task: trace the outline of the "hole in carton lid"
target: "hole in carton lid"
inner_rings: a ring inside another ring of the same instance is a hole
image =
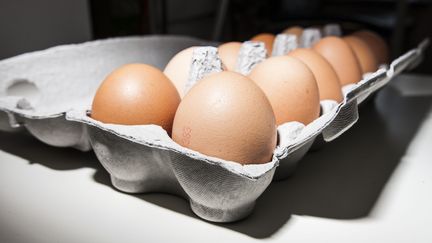
[[[40,97],[40,92],[36,85],[32,82],[28,80],[24,79],[15,79],[17,80],[13,80],[9,86],[6,91],[6,95],[11,96],[15,96],[25,98],[30,104],[34,105],[39,101]]]

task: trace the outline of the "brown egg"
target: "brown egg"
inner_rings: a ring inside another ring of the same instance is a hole
[[[255,81],[264,92],[270,101],[274,111],[277,125],[292,121],[297,121],[307,125],[319,116],[320,108],[319,92],[317,83],[311,70],[302,62],[295,58],[288,56],[279,56],[275,57],[270,57],[256,66],[248,76]]]
[[[292,34],[297,36],[297,40],[300,40],[300,38],[302,34],[304,29],[302,27],[298,26],[294,26],[290,27],[284,30],[282,33],[287,34]]]
[[[313,49],[323,56],[332,66],[336,72],[338,76],[342,86],[359,82],[361,80],[362,76],[360,65],[353,51],[349,45],[341,38],[333,36],[329,36],[322,39],[317,43],[313,47]]]
[[[239,42],[229,42],[223,44],[218,47],[218,54],[222,61],[228,71],[235,71],[239,52],[242,44]]]
[[[342,102],[343,98],[342,89],[339,79],[335,71],[329,62],[323,57],[315,51],[311,49],[302,48],[298,48],[290,52],[288,55],[296,58],[306,64],[313,73],[317,83],[318,84],[320,100],[324,100],[328,99],[337,101],[338,102]]]
[[[171,81],[158,69],[149,65],[143,64],[128,64],[117,69],[107,76],[98,89],[95,95],[92,106],[91,117],[96,120],[106,123],[132,125],[154,124],[162,127],[170,134],[173,120],[176,110],[180,102],[180,98],[178,93]]]
[[[257,164],[271,161],[273,152],[276,146],[277,136],[274,113],[268,100],[265,95],[255,83],[243,75],[228,71],[223,71],[206,77],[191,89],[180,103],[174,120],[172,138],[181,145],[206,155],[244,164]]]
[[[175,55],[169,62],[166,66],[164,70],[164,74],[172,81],[181,97],[183,97],[185,93],[185,86],[187,81],[189,77],[190,68],[192,61],[193,49],[194,51],[195,47],[190,47],[183,50]]]
[[[378,66],[378,61],[375,56],[372,49],[367,45],[367,43],[360,38],[355,36],[348,36],[343,38],[350,46],[354,52],[355,55],[360,65],[363,74],[364,73],[373,72],[377,70]]]
[[[351,35],[356,36],[364,40],[373,51],[378,61],[378,64],[387,64],[389,61],[389,49],[384,39],[376,33],[371,31],[365,30],[361,30],[363,31],[357,31]]]
[[[253,41],[259,41],[264,42],[265,46],[267,50],[267,55],[270,56],[272,52],[274,40],[275,39],[275,35],[268,33],[262,33],[257,35],[250,39]]]

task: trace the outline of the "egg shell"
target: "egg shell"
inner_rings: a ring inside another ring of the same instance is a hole
[[[279,56],[269,58],[257,65],[249,75],[264,92],[269,99],[275,113],[276,123],[280,125],[287,122],[294,121],[300,122],[304,124],[308,124],[314,120],[319,116],[320,108],[319,92],[317,83],[311,70],[302,62],[294,57],[286,56]]]
[[[389,63],[389,48],[387,44],[383,38],[381,36],[374,32],[367,30],[363,30],[355,32],[352,35],[360,38],[365,41],[372,50],[378,61],[378,64],[385,64]]]
[[[275,35],[274,35],[270,33],[261,33],[251,38],[251,41],[259,41],[264,42],[267,51],[267,55],[271,55],[273,47],[273,44],[275,39]]]
[[[332,66],[336,72],[338,76],[342,86],[359,82],[362,78],[362,74],[360,65],[353,51],[347,42],[341,38],[333,36],[329,36],[322,39],[317,43],[312,48],[325,58]]]
[[[251,79],[234,72],[225,71],[209,75],[203,79],[191,89],[181,102],[176,113],[173,126],[172,139],[181,145],[206,155],[244,164],[256,164],[270,162],[276,145],[277,137],[275,118],[271,105],[263,92]]]
[[[159,125],[169,133],[171,132],[173,119],[177,108],[180,102],[180,98],[178,93],[171,81],[158,69],[146,64],[127,64],[115,70],[107,76],[98,89],[93,100],[92,106],[91,117],[96,120],[106,123],[129,125],[135,125],[152,124]]]
[[[165,68],[163,72],[172,82],[176,88],[181,97],[183,97],[185,93],[185,86],[188,79],[189,78],[190,68],[192,60],[193,51],[196,47],[190,47],[181,51],[174,56],[168,63]]]
[[[299,40],[302,34],[304,29],[302,27],[298,26],[294,26],[287,28],[281,33],[288,34],[292,34],[297,36],[297,40]]]
[[[218,54],[222,61],[225,67],[228,71],[236,71],[237,60],[241,46],[241,42],[230,42],[222,44],[218,48]]]
[[[368,45],[367,43],[360,38],[355,36],[348,36],[343,38],[350,46],[354,52],[357,59],[360,65],[362,72],[363,73],[367,73],[376,71],[378,67],[378,61],[373,51]]]
[[[307,65],[313,73],[317,82],[319,90],[320,100],[334,100],[338,102],[342,102],[343,98],[342,89],[339,79],[335,71],[329,62],[317,52],[311,49],[302,48],[298,48],[290,52],[288,55],[298,59]]]

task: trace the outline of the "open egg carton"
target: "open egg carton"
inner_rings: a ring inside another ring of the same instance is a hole
[[[0,61],[0,130],[11,132],[25,129],[38,139],[47,144],[60,147],[73,147],[83,151],[94,150],[99,160],[110,174],[114,186],[120,190],[129,193],[164,192],[176,194],[189,199],[192,210],[200,217],[210,221],[227,222],[238,220],[247,216],[253,208],[256,200],[269,185],[273,179],[283,179],[290,175],[299,161],[306,153],[319,135],[325,142],[335,139],[351,127],[358,119],[358,105],[374,92],[386,84],[399,73],[416,65],[421,61],[424,50],[428,44],[427,40],[398,58],[389,65],[367,75],[358,83],[344,88],[344,101],[338,104],[332,101],[321,101],[322,116],[306,126],[297,122],[289,122],[278,127],[279,143],[274,152],[272,160],[263,164],[241,164],[204,155],[198,152],[183,147],[174,142],[160,126],[152,125],[124,125],[104,124],[89,117],[89,111],[93,97],[99,85],[110,72],[121,65],[129,63],[145,63],[163,69],[173,55],[187,47],[213,44],[200,40],[186,37],[172,36],[140,37],[117,38],[72,45],[66,45],[21,55]]]

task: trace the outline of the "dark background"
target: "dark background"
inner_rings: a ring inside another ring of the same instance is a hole
[[[376,1],[354,0],[311,0],[307,1],[281,0],[268,1],[260,0],[141,0],[40,0],[1,0],[0,5],[0,59],[35,50],[43,49],[60,44],[77,43],[90,40],[119,36],[157,34],[169,34],[186,35],[219,41],[246,40],[259,32],[271,32],[275,34],[292,25],[312,26],[335,22],[340,23],[345,33],[364,28],[372,29],[380,34],[388,41],[393,58],[416,45],[424,38],[432,36],[432,1],[424,0],[384,0]],[[431,48],[428,49],[424,63],[413,71],[432,74],[432,61]]]

